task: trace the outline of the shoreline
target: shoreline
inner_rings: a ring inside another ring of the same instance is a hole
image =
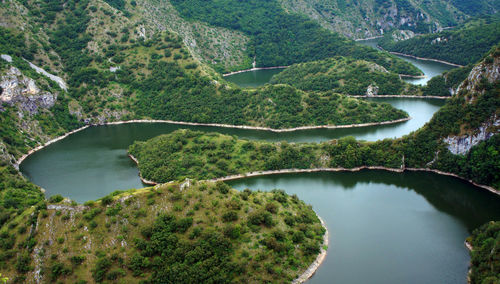
[[[320,221],[322,226],[325,228],[325,232],[323,236],[323,244],[321,245],[320,252],[312,264],[298,277],[292,281],[292,284],[297,284],[306,282],[309,279],[313,276],[326,258],[329,242],[329,233],[326,224],[322,218],[316,213],[316,215]],[[326,245],[326,250],[325,248]]]
[[[98,124],[88,124],[68,132],[62,135],[48,141],[43,144],[31,149],[25,154],[22,155],[13,165],[16,170],[18,170],[21,163],[30,155],[48,146],[73,134],[81,131],[89,127],[126,124],[135,123],[162,123],[195,126],[218,127],[264,131],[268,131],[276,133],[283,133],[303,130],[324,129],[353,128],[373,126],[382,125],[393,124],[408,121],[412,119],[411,117],[405,118],[394,120],[378,122],[374,122],[358,124],[338,125],[303,126],[299,127],[291,128],[277,129],[266,127],[239,125],[235,125],[211,123],[202,123],[188,122],[165,120],[154,120],[138,119],[122,121],[109,122]]]
[[[427,96],[407,95],[375,95],[371,96],[361,95],[347,95],[347,96],[355,98],[406,98],[431,99],[449,99],[453,97],[451,96]]]
[[[280,170],[260,171],[253,172],[242,174],[234,175],[218,178],[213,179],[209,181],[225,181],[241,179],[245,178],[278,174],[297,173],[329,172],[357,172],[363,170],[382,170],[399,173],[403,173],[405,171],[413,171],[415,172],[420,171],[427,172],[431,172],[442,175],[451,176],[468,182],[477,187],[488,191],[492,193],[500,196],[500,192],[492,187],[476,183],[472,181],[457,175],[453,173],[445,172],[439,170],[427,168],[404,168],[400,169],[394,168],[389,168],[381,166],[360,166],[362,167],[348,168],[323,168],[301,169],[284,169]]]
[[[413,55],[396,52],[390,51],[388,51],[377,45],[378,48],[384,51],[386,51],[392,54],[402,56],[420,60],[431,61],[448,65],[456,67],[464,67],[464,65],[457,64],[449,62],[442,60],[435,59],[431,58],[420,57]]]
[[[22,162],[29,156],[34,153],[52,144],[67,137],[72,134],[76,133],[85,129],[91,126],[92,125],[86,125],[79,128],[75,129],[55,138],[48,141],[43,144],[36,147],[30,150],[25,154],[20,157],[13,165],[16,170],[19,170],[19,167]]]
[[[263,70],[280,69],[284,69],[290,66],[274,66],[272,67],[254,67],[250,69],[241,70],[237,71],[230,72],[228,73],[222,74],[223,77],[225,77],[237,74],[254,71]]]
[[[262,176],[279,174],[300,173],[329,172],[357,172],[363,170],[382,170],[399,173],[402,173],[406,171],[415,171],[432,172],[441,175],[451,176],[468,182],[477,187],[497,195],[500,196],[500,191],[486,185],[479,184],[453,173],[445,172],[439,170],[427,168],[391,168],[380,166],[359,166],[361,167],[349,168],[322,168],[300,169],[287,169],[263,171],[257,171],[211,179],[206,181],[213,181],[211,182],[236,180],[245,178]],[[153,181],[145,180],[152,185],[163,184]]]
[[[471,283],[471,279],[470,276],[472,272],[472,265],[471,261],[469,261],[469,265],[467,275],[467,283]],[[473,247],[466,239],[464,242],[465,247],[468,249],[470,255],[471,252],[472,254],[473,248]]]
[[[370,40],[378,38],[381,38],[385,36],[382,35],[377,35],[379,36],[374,36],[366,38],[356,39],[353,40],[355,41],[363,41]]]
[[[353,128],[382,125],[398,123],[407,121],[413,118],[410,117],[400,119],[378,122],[373,122],[356,124],[338,125],[330,125],[308,126],[303,126],[291,128],[274,129],[274,128],[254,126],[238,125],[223,124],[213,123],[203,123],[187,122],[167,120],[134,120],[111,122],[106,123],[102,124],[96,124],[96,126],[101,125],[113,125],[133,123],[165,123],[182,125],[199,126],[218,127],[231,128],[242,129],[255,130],[268,131],[277,133],[281,133],[297,131],[301,130],[324,129],[352,128]]]
[[[134,156],[128,153],[127,152],[128,157],[134,161],[135,162],[139,173],[138,174],[140,179],[143,184],[150,185],[158,185],[159,183],[145,179],[144,177],[143,179],[141,172],[139,168],[139,163],[138,159]]]
[[[406,78],[421,79],[427,78],[427,76],[425,75],[410,75],[402,74],[398,74],[401,80],[403,79],[401,78]]]

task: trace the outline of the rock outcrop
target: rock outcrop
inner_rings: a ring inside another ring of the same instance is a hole
[[[15,67],[11,67],[4,75],[0,77],[0,87],[1,91],[0,96],[0,102],[10,105],[17,105],[20,111],[29,113],[31,115],[37,114],[40,108],[47,109],[52,107],[55,103],[57,99],[57,94],[44,91],[39,88],[34,80],[25,76]]]
[[[464,155],[468,153],[472,147],[488,139],[499,132],[500,126],[500,118],[496,117],[490,122],[485,123],[478,128],[478,133],[470,135],[454,136],[449,136],[443,139],[443,142],[449,145],[447,147],[450,152],[456,155]]]

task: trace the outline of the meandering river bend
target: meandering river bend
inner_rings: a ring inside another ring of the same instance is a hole
[[[362,171],[360,172],[291,174],[250,178],[229,182],[233,187],[240,189],[246,188],[268,190],[279,187],[291,194],[296,194],[312,206],[326,222],[330,232],[330,245],[326,259],[310,282],[315,283],[465,283],[470,255],[462,243],[472,230],[488,220],[500,220],[500,198],[458,179],[425,172],[396,173],[381,171]],[[380,99],[375,100],[388,102],[408,112],[414,119],[401,124],[349,129],[323,129],[283,133],[210,127],[191,127],[158,123],[128,124],[92,127],[74,134],[43,149],[28,157],[20,166],[22,173],[35,183],[46,189],[47,195],[61,194],[79,202],[99,198],[115,190],[144,187],[138,177],[138,170],[126,154],[126,149],[134,140],[143,140],[181,128],[221,132],[246,138],[273,141],[287,140],[293,142],[317,142],[350,135],[365,140],[375,140],[402,136],[421,127],[445,101],[439,100],[398,98]]]

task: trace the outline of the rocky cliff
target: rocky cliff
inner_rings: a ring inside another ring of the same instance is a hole
[[[482,86],[486,84],[496,84],[500,79],[500,52],[496,51],[485,57],[485,59],[473,67],[467,78],[460,84],[457,90],[457,96],[462,96],[467,104],[475,104],[478,97],[484,94],[485,90]],[[466,155],[472,147],[486,140],[499,133],[500,127],[500,118],[497,110],[485,121],[477,128],[462,127],[462,131],[461,135],[450,135],[442,140],[449,146],[447,148],[454,154]]]

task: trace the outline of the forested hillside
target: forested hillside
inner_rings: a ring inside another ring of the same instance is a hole
[[[182,17],[191,21],[201,21],[213,25],[243,32],[250,37],[252,46],[251,57],[255,57],[257,67],[276,66],[286,66],[294,63],[322,59],[338,55],[348,55],[357,59],[362,59],[374,62],[394,72],[403,74],[416,75],[421,74],[415,67],[401,60],[365,46],[356,45],[353,41],[324,29],[318,24],[300,15],[286,13],[276,1],[253,0],[249,1],[210,1],[192,0],[186,1],[175,0],[171,1]]]
[[[495,283],[500,282],[500,276],[498,272],[500,269],[500,251],[497,246],[500,242],[500,221],[492,221],[473,231],[472,237],[467,238],[467,242],[472,246],[471,257],[472,268],[469,275],[470,279],[470,283],[474,284],[477,283]]]
[[[289,67],[283,71],[273,76],[270,83],[275,84],[287,84],[306,91],[324,91],[329,90],[348,95],[414,95],[419,94],[419,88],[404,82],[397,74],[388,71],[380,65],[360,60],[356,60],[348,57],[336,57],[323,60],[296,64]]]
[[[132,3],[111,2],[111,6],[101,0],[67,1],[9,1],[0,3],[0,16],[5,24],[0,27],[0,101],[0,157],[2,170],[1,218],[3,222],[20,214],[23,209],[35,204],[43,199],[40,189],[20,178],[14,167],[19,158],[30,150],[56,137],[85,125],[132,119],[164,119],[208,123],[220,123],[283,128],[310,125],[376,122],[405,118],[407,114],[386,104],[368,103],[330,92],[303,92],[292,87],[270,86],[254,90],[243,90],[224,81],[220,75],[193,57],[179,36],[171,32],[163,31],[143,21],[145,16],[134,10]]]
[[[354,1],[332,0],[280,0],[281,4],[288,12],[302,14],[319,23],[326,28],[340,33],[352,38],[366,38],[383,34],[394,29],[405,30],[410,30],[417,33],[423,33],[436,32],[443,28],[459,24],[469,16],[473,16],[493,14],[500,10],[500,2],[484,0],[475,1],[459,0],[448,1],[432,0],[423,1],[419,0],[362,0]]]
[[[467,65],[477,62],[487,52],[494,46],[500,42],[500,19],[496,16],[492,17],[485,17],[472,19],[454,29],[448,30],[433,34],[426,34],[418,36],[405,40],[395,40],[391,33],[386,34],[379,44],[385,50],[412,55],[420,57],[436,59],[462,65]]]
[[[438,111],[427,125],[417,131],[399,139],[370,142],[359,142],[351,137],[318,144],[310,143],[298,144],[258,142],[239,140],[235,138],[218,134],[206,134],[199,132],[179,131],[144,142],[137,142],[128,149],[132,155],[138,159],[141,174],[144,178],[158,182],[181,179],[186,177],[203,179],[266,170],[322,168],[351,168],[367,166],[379,166],[400,170],[407,168],[426,168],[453,173],[477,183],[500,189],[500,166],[497,162],[500,157],[500,146],[499,125],[497,113],[500,108],[500,87],[497,70],[500,65],[500,49],[496,48],[483,62],[475,66],[468,77],[461,85],[457,95],[450,99],[443,108]],[[467,143],[473,138],[475,142]]]
[[[188,181],[182,184],[175,183],[144,189],[113,193],[96,202],[90,201],[80,206],[58,196],[29,209],[2,229],[0,233],[0,253],[2,276],[7,276],[12,283],[98,283],[121,282],[137,283],[141,282],[156,283],[213,283],[290,282],[302,273],[326,247],[322,247],[325,230],[312,208],[296,197],[279,190],[268,192],[237,191],[222,183]]]

